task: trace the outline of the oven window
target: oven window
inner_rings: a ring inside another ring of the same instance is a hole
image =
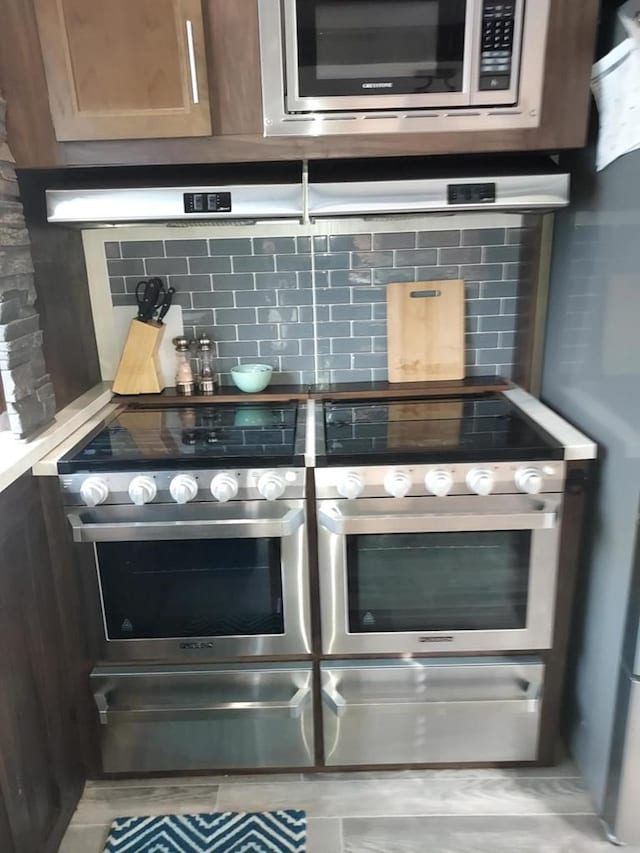
[[[305,97],[462,92],[466,0],[298,0],[296,5],[300,96]]]
[[[275,635],[284,634],[280,539],[236,539],[100,543],[96,547],[108,640]]]
[[[350,633],[405,632],[434,632],[461,630],[504,630],[526,628],[531,536],[531,531],[473,532],[398,534],[351,536],[347,538],[347,574]]]

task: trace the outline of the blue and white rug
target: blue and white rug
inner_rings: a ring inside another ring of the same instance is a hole
[[[169,815],[153,817],[121,817],[112,822],[104,853],[306,853],[306,814],[302,811],[287,810],[283,811],[252,813],[220,813],[185,815]]]

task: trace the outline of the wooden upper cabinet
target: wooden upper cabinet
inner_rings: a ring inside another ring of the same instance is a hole
[[[51,113],[57,139],[62,141],[138,139],[207,136],[212,134],[201,0],[34,0],[49,95]]]

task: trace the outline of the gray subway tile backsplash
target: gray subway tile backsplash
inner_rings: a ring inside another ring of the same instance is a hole
[[[107,260],[107,267],[109,276],[125,276],[129,275],[136,276],[142,276],[145,274],[144,269],[144,261],[141,259],[129,259],[125,260]]]
[[[163,241],[129,241],[121,243],[121,258],[144,258],[164,256],[164,245]]]
[[[396,251],[396,265],[399,267],[416,266],[423,266],[434,265],[438,263],[438,250],[422,248],[414,250],[400,250]]]
[[[208,256],[204,257],[192,257],[188,258],[189,271],[191,274],[222,273],[232,273],[232,268],[231,257],[219,256]]]
[[[461,246],[477,246],[500,245],[504,245],[505,241],[506,233],[505,229],[499,228],[485,229],[467,229],[462,232]]]
[[[222,239],[213,239],[209,240],[209,251],[211,255],[222,255],[226,256],[237,255],[252,255],[252,240],[244,238],[224,238]]]
[[[404,233],[398,232],[397,233],[379,234],[373,235],[373,241],[372,246],[374,250],[405,249],[412,249],[416,247],[416,240],[417,236],[416,232],[408,232]]]
[[[192,295],[192,303],[194,308],[232,308],[235,306],[234,293],[230,292],[194,292]]]
[[[512,375],[517,326],[532,273],[531,254],[539,236],[533,227],[456,229],[415,231],[408,227],[401,231],[305,236],[263,236],[108,242],[104,244],[113,305],[135,305],[135,286],[144,275],[162,275],[177,291],[175,301],[183,306],[184,331],[192,336],[206,330],[218,342],[218,367],[226,384],[231,367],[243,361],[261,360],[274,366],[274,383],[339,382],[386,379],[386,285],[395,282],[464,279],[466,304],[465,338],[467,375],[495,374]]]
[[[481,262],[482,258],[482,247],[465,247],[445,248],[438,249],[438,262],[443,265],[452,264],[458,265],[463,264],[476,264]],[[435,259],[429,263],[436,263]]]
[[[209,256],[208,244],[206,239],[194,240],[196,239],[188,239],[186,240],[169,240],[165,241],[165,252],[168,257],[179,256],[177,257]]]
[[[235,273],[258,272],[273,272],[275,269],[275,256],[263,255],[261,256],[235,256],[232,261],[233,265],[233,270]]]
[[[161,276],[187,274],[189,271],[187,259],[174,257],[175,258],[149,258],[144,261],[146,275],[153,276]]]
[[[426,231],[417,233],[417,244],[418,248],[438,248],[459,246],[461,241],[461,232],[458,230],[452,230],[448,231]]]

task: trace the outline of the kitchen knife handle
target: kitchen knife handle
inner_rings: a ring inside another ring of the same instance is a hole
[[[173,287],[169,287],[166,292],[164,298],[158,317],[158,322],[162,322],[171,307],[173,296],[177,290]]]

